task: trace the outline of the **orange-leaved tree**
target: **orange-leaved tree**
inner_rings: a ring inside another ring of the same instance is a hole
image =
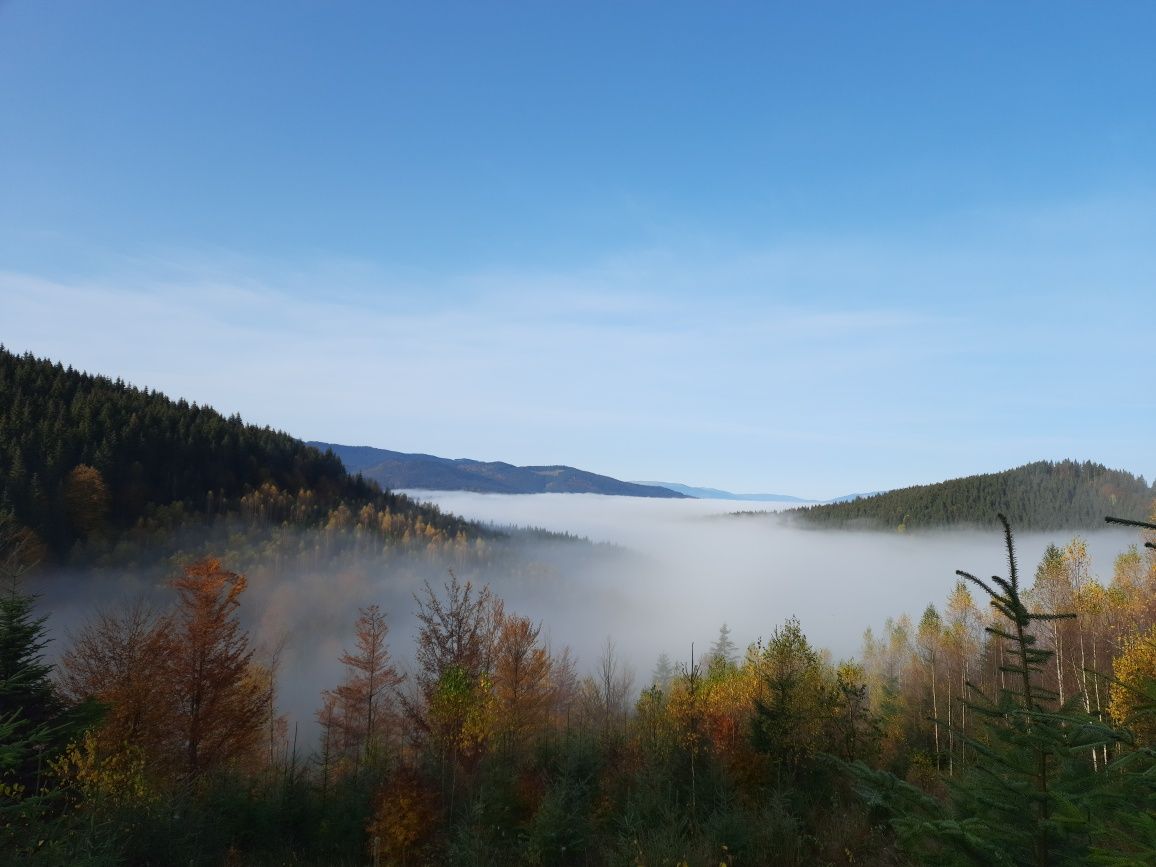
[[[174,757],[185,778],[192,780],[244,757],[258,744],[269,700],[269,682],[249,676],[254,652],[236,614],[247,581],[242,575],[224,569],[217,559],[205,559],[185,567],[182,574],[171,583],[179,597],[169,630],[159,638],[166,682],[172,691],[174,719],[173,736]]]

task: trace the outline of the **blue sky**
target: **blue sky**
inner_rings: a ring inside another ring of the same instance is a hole
[[[759,3],[40,3],[0,3],[0,342],[194,399],[309,438],[525,463],[568,463],[615,475],[822,497],[1072,456],[1156,476],[1148,330],[1156,304],[1156,8],[1147,3]]]

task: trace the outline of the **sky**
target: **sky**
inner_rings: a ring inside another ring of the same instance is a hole
[[[564,463],[615,476],[825,498],[1070,457],[1155,476],[1156,403],[1145,371],[1156,288],[1156,6],[1146,3],[621,3],[75,2],[0,0],[0,343],[199,402],[308,439],[524,464]]]

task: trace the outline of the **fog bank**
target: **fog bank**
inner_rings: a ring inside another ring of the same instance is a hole
[[[905,534],[800,528],[774,514],[730,515],[736,509],[764,510],[777,504],[698,500],[667,500],[579,494],[500,495],[421,491],[416,496],[467,518],[503,526],[529,526],[586,537],[596,544],[520,533],[486,542],[482,553],[410,549],[362,540],[327,549],[323,531],[274,530],[282,536],[240,562],[224,556],[223,566],[246,573],[250,583],[239,611],[261,653],[281,644],[281,705],[301,727],[303,744],[310,744],[321,691],[341,682],[341,650],[353,647],[353,624],[360,607],[377,603],[388,616],[390,651],[403,669],[411,666],[417,628],[414,594],[420,595],[426,581],[439,590],[452,568],[464,580],[489,584],[510,610],[542,622],[544,635],[556,651],[567,644],[577,653],[580,673],[591,671],[608,636],[637,673],[636,686],[644,686],[660,652],[679,662],[689,661],[692,643],[701,655],[726,621],[739,647],[767,636],[788,617],[797,616],[810,641],[839,659],[858,655],[864,630],[906,612],[916,619],[929,602],[942,606],[961,568],[983,577],[1007,572],[1000,532],[959,530]],[[166,583],[174,567],[163,562],[149,569],[80,575],[64,572],[38,576],[33,582],[54,639],[50,657],[65,649],[68,630],[80,627],[98,606],[116,607],[141,595],[164,607],[174,599]],[[1116,555],[1141,538],[1125,528],[1107,528],[1085,535],[1095,574],[1107,583]],[[1047,544],[1066,545],[1074,533],[1018,536],[1018,560],[1028,582]]]
[[[585,494],[508,495],[418,491],[409,494],[470,519],[576,533],[595,541],[615,543],[642,556],[620,575],[573,575],[592,604],[541,612],[553,631],[573,641],[585,633],[610,634],[644,660],[664,649],[677,658],[689,657],[690,642],[703,649],[725,620],[739,646],[766,636],[788,617],[797,616],[811,641],[830,650],[836,658],[857,656],[865,627],[880,627],[886,618],[906,612],[917,618],[929,602],[941,607],[956,581],[956,568],[984,577],[1008,572],[1002,536],[998,531],[946,530],[902,534],[872,531],[808,529],[793,525],[773,513],[791,505],[708,500],[665,500]],[[1095,574],[1109,581],[1115,556],[1140,539],[1138,532],[1108,526],[1091,533],[1027,533],[1016,536],[1018,561],[1028,583],[1048,543],[1064,545],[1076,534],[1087,540]],[[558,600],[573,597],[575,588],[565,587]],[[615,605],[597,604],[610,596]],[[746,510],[768,514],[731,514]]]

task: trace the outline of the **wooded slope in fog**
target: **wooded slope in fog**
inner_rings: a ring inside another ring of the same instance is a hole
[[[906,530],[925,527],[968,526],[996,526],[996,515],[1003,512],[1020,531],[1088,529],[1101,526],[1105,515],[1147,516],[1153,497],[1153,490],[1142,478],[1125,471],[1109,469],[1098,463],[1066,460],[1058,462],[1039,461],[1001,472],[975,475],[928,485],[912,486],[846,502],[809,506],[791,512],[811,524],[829,527],[854,525],[866,528]]]

